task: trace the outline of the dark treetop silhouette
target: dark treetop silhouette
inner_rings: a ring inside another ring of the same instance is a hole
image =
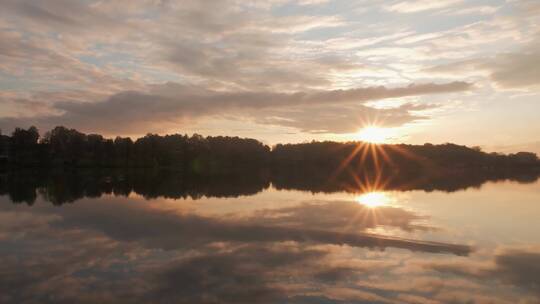
[[[459,169],[479,168],[483,169],[510,168],[528,168],[540,166],[540,161],[534,153],[523,152],[507,155],[483,152],[478,148],[472,148],[452,144],[434,145],[430,144],[418,145],[407,145],[371,144],[360,142],[315,142],[299,144],[278,144],[273,149],[254,139],[247,139],[235,137],[205,137],[196,134],[191,136],[177,134],[162,136],[150,134],[133,141],[129,138],[116,137],[113,141],[95,133],[87,135],[76,130],[63,127],[56,127],[41,138],[36,127],[25,129],[16,128],[11,137],[0,135],[0,159],[5,167],[68,167],[167,168],[193,172],[204,175],[212,175],[241,170],[261,169],[265,167],[295,169],[312,167],[318,170],[334,170],[336,174],[349,169],[375,170],[388,169],[394,170]]]

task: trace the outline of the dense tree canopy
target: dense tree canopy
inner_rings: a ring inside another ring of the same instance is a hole
[[[129,138],[116,137],[113,141],[97,134],[86,134],[60,126],[46,133],[38,143],[39,134],[36,128],[32,127],[27,130],[16,129],[9,140],[4,140],[3,145],[9,145],[8,165],[16,167],[42,166],[53,167],[163,167],[186,170],[191,170],[204,174],[214,174],[258,166],[267,162],[270,151],[269,147],[253,139],[244,139],[236,137],[205,137],[196,134],[191,137],[177,134],[162,136],[154,134],[149,134],[134,141]]]
[[[149,134],[134,141],[130,138],[117,137],[113,140],[97,134],[85,134],[75,130],[59,126],[48,132],[41,139],[37,129],[33,127],[26,129],[16,128],[11,137],[1,136],[0,151],[7,151],[3,166],[13,168],[24,167],[149,168],[165,168],[196,173],[202,175],[216,175],[237,171],[270,169],[280,171],[302,171],[317,170],[322,174],[352,170],[356,172],[361,171],[396,170],[411,172],[420,169],[444,169],[454,170],[476,168],[488,169],[513,167],[529,168],[539,166],[540,162],[535,153],[523,152],[507,155],[483,152],[478,148],[473,148],[452,144],[435,145],[373,144],[358,142],[315,142],[296,144],[278,144],[273,149],[254,139],[231,137],[204,137],[197,134],[190,136],[177,134],[161,136],[156,134]]]

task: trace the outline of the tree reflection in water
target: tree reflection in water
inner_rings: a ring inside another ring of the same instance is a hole
[[[451,192],[472,187],[479,187],[486,182],[510,180],[522,183],[531,183],[536,181],[540,175],[538,171],[509,170],[499,171],[465,170],[453,172],[435,172],[425,173],[382,171],[357,173],[343,172],[329,180],[329,173],[306,169],[302,171],[277,169],[272,172],[265,171],[211,176],[201,176],[166,170],[101,170],[33,171],[27,170],[14,173],[5,173],[0,176],[0,195],[7,194],[14,203],[26,203],[30,205],[37,199],[37,193],[41,193],[47,200],[57,205],[73,202],[84,197],[94,198],[106,194],[125,196],[134,193],[150,198],[160,197],[177,199],[186,198],[199,199],[203,197],[235,197],[255,194],[266,189],[272,185],[279,190],[299,190],[317,193],[347,192],[360,194],[388,190],[408,191],[406,190],[442,191]]]
[[[538,176],[530,173],[508,171],[488,174],[476,171],[423,175],[362,172],[356,174],[346,171],[330,180],[322,174],[295,174],[294,170],[208,177],[188,175],[169,171],[78,171],[23,172],[3,175],[0,190],[8,198],[0,196],[0,263],[0,303],[423,303],[465,303],[488,302],[514,303],[520,299],[533,303],[538,296],[540,249],[532,245],[525,248],[503,247],[493,251],[475,246],[466,238],[448,240],[441,236],[437,242],[426,240],[422,235],[437,235],[441,230],[429,222],[429,216],[399,207],[384,191],[395,190],[453,191],[479,186],[488,181],[514,180],[523,183],[535,182]],[[160,200],[150,203],[145,199],[162,197],[179,199],[190,198],[203,202],[211,197],[233,198],[245,194],[257,206],[257,194],[273,185],[278,189],[328,193],[342,191],[354,193],[358,200],[324,200],[316,197],[270,209],[264,204],[251,213],[226,212],[216,215],[203,214],[188,208],[171,210],[156,207]],[[395,229],[408,238],[369,233],[378,227]],[[59,208],[43,201],[59,205],[74,203]],[[31,209],[18,203],[34,204]]]

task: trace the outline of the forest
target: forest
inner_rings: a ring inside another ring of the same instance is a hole
[[[166,135],[149,134],[134,140],[128,137],[118,137],[112,139],[96,134],[85,134],[74,129],[58,126],[41,136],[36,126],[26,129],[16,128],[10,136],[0,134],[0,167],[6,170],[15,170],[19,168],[163,168],[206,176],[220,175],[235,172],[270,170],[279,175],[306,174],[310,172],[323,175],[362,171],[369,172],[384,170],[388,171],[415,172],[419,170],[434,170],[457,171],[467,169],[496,170],[516,169],[531,170],[540,168],[540,161],[535,153],[523,152],[511,154],[487,153],[476,147],[468,147],[449,143],[437,145],[429,144],[420,145],[398,144],[372,144],[360,142],[311,142],[296,144],[280,144],[270,147],[255,139],[221,136],[203,136],[196,134],[191,136],[178,134]]]

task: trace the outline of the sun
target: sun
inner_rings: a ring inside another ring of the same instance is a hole
[[[390,136],[389,131],[388,129],[375,126],[367,126],[359,131],[357,134],[357,138],[362,141],[372,143],[384,143],[388,140]]]

